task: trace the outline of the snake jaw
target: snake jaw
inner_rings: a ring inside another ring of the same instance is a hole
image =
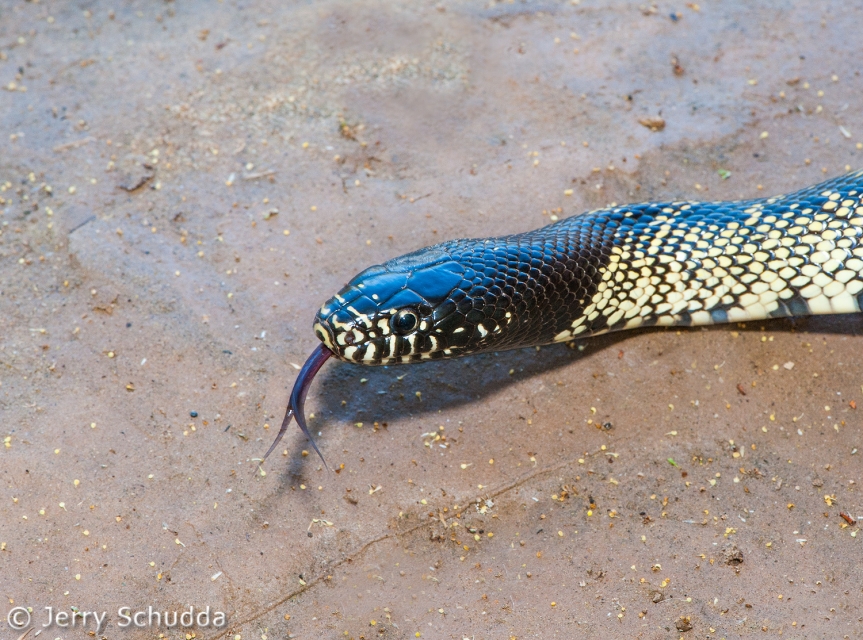
[[[308,358],[301,369],[295,381],[283,421],[274,441],[264,456],[264,461],[272,453],[283,437],[293,416],[302,431],[310,441],[313,448],[322,461],[325,467],[329,469],[323,456],[313,438],[307,426],[304,413],[304,404],[308,391],[315,376],[328,358],[334,354],[323,344],[319,344]]]

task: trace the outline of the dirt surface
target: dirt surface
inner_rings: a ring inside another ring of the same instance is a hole
[[[275,435],[297,369],[317,342],[310,325],[316,308],[348,279],[368,265],[447,238],[518,232],[600,205],[653,199],[750,197],[793,190],[863,165],[860,3],[645,2],[239,2],[9,2],[0,4],[0,292],[2,429],[0,511],[0,613],[29,605],[37,629],[47,622],[47,610],[109,611],[105,638],[234,638],[615,638],[862,637],[860,497],[863,323],[859,316],[768,322],[700,330],[649,330],[550,347],[410,367],[366,368],[329,361],[313,387],[306,410],[333,473],[327,473],[294,428],[264,469],[258,462]],[[227,627],[125,629],[117,608],[148,609],[165,611],[209,608],[227,613]],[[76,629],[51,626],[42,638],[82,638],[97,625],[78,616]]]

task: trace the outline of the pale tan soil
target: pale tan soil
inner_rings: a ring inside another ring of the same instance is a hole
[[[274,437],[296,370],[316,343],[310,324],[316,308],[358,270],[441,239],[523,231],[596,206],[633,200],[749,197],[792,190],[863,165],[863,89],[859,2],[666,4],[538,2],[67,2],[0,3],[0,225],[0,404],[5,447],[0,447],[0,612],[31,605],[35,624],[45,623],[44,606],[111,612],[106,638],[183,638],[187,629],[120,630],[117,606],[181,610],[193,605],[227,612],[229,638],[616,638],[863,637],[862,536],[839,515],[863,516],[861,439],[863,326],[859,316],[614,335],[581,343],[403,368],[366,369],[330,361],[311,390],[308,407],[322,450],[339,473],[327,475],[294,428],[262,475],[257,461]],[[85,631],[53,628],[42,639],[85,637]],[[655,133],[638,121],[659,116],[666,127]],[[743,564],[726,564],[731,544],[742,554]],[[197,638],[217,637],[215,629],[196,629]]]

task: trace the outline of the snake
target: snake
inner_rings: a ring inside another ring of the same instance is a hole
[[[562,342],[641,327],[689,327],[807,315],[857,313],[863,309],[863,171],[855,171],[786,195],[747,200],[703,202],[683,200],[612,206],[569,217],[532,231],[497,237],[449,240],[372,266],[359,273],[318,309],[312,326],[320,343],[299,371],[279,433],[264,459],[275,449],[293,418],[327,465],[305,422],[304,403],[314,377],[329,357],[364,366],[411,363]]]

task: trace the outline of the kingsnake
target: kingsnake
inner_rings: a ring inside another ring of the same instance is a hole
[[[406,363],[559,342],[625,329],[652,326],[691,326],[805,315],[860,312],[863,305],[863,170],[789,194],[754,200],[723,202],[678,201],[615,206],[577,215],[529,232],[501,237],[453,240],[427,247],[362,271],[318,310],[313,327],[321,342],[298,375],[280,432],[267,455],[277,446],[293,414],[310,440],[303,414],[304,400],[313,376],[329,356],[366,365]]]

